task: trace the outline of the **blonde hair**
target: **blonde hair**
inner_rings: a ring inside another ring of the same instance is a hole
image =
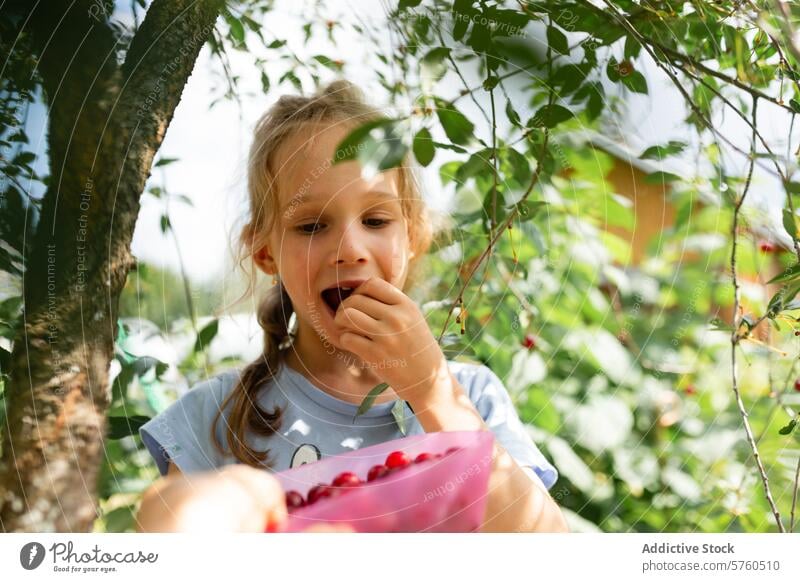
[[[243,227],[238,239],[237,264],[246,273],[248,285],[243,297],[248,296],[255,291],[257,271],[252,256],[265,245],[272,230],[276,226],[280,209],[276,163],[277,154],[283,144],[300,130],[309,126],[341,125],[351,127],[386,117],[380,110],[366,103],[360,90],[348,81],[340,80],[328,85],[310,97],[296,96],[282,96],[257,122],[249,155],[248,170],[249,220]],[[230,453],[243,463],[253,466],[271,466],[269,450],[257,451],[246,443],[247,428],[257,435],[270,436],[280,428],[282,410],[278,407],[271,411],[264,411],[257,403],[257,395],[277,373],[284,360],[283,341],[287,339],[289,319],[293,312],[291,299],[279,279],[262,297],[257,310],[258,322],[264,332],[264,351],[257,359],[245,367],[237,384],[225,400],[214,419],[211,429],[212,442],[222,454],[226,454],[216,435],[217,422],[228,404],[233,403],[225,434]],[[421,262],[432,244],[435,215],[430,213],[425,204],[413,172],[408,164],[402,164],[397,170],[402,210],[409,228],[410,249],[413,253],[404,291],[414,285],[420,273]]]

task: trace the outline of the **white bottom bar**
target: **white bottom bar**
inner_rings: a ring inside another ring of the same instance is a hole
[[[251,534],[231,535],[133,534],[0,534],[0,565],[4,580],[96,579],[137,581],[189,574],[207,580],[285,580],[407,582],[410,575],[422,580],[446,581],[535,580],[576,579],[651,580],[797,580],[800,569],[800,534],[374,534]]]

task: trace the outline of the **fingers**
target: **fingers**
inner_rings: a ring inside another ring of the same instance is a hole
[[[374,342],[370,339],[352,332],[343,332],[339,337],[339,342],[342,348],[355,354],[368,361],[374,346]]]
[[[370,316],[357,309],[350,307],[342,307],[337,313],[335,317],[335,322],[345,329],[349,329],[362,335],[367,335],[377,332],[379,322]]]
[[[360,294],[352,294],[341,303],[340,309],[350,308],[354,308],[363,313],[378,321],[385,319],[388,312],[392,307],[366,295]]]
[[[404,295],[402,291],[390,283],[378,277],[372,277],[363,283],[355,290],[354,294],[362,294],[370,296],[388,305],[396,305],[403,301]]]

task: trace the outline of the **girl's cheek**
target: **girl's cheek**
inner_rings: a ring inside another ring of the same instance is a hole
[[[389,282],[398,287],[401,287],[400,283],[407,269],[408,259],[408,251],[403,245],[398,242],[393,247],[391,253],[389,278]]]

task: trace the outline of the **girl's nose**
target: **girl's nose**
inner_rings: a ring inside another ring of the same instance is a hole
[[[367,258],[366,238],[365,235],[360,229],[358,223],[352,223],[344,231],[339,241],[339,245],[336,251],[336,264],[364,262]]]

